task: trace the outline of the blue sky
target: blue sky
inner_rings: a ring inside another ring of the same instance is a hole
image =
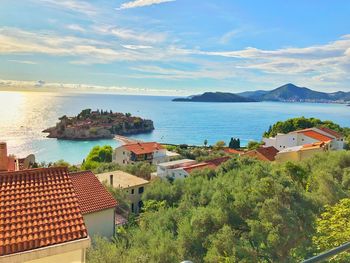
[[[264,0],[135,0],[117,1],[49,0],[35,0],[19,1],[1,0],[0,17],[0,88],[26,89],[31,86],[59,90],[72,89],[92,91],[145,94],[195,94],[205,91],[227,91],[234,92],[259,89],[271,89],[289,82],[323,91],[350,90],[350,2],[346,0],[341,1],[315,0]]]

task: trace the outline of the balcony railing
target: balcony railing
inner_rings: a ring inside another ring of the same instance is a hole
[[[349,242],[340,246],[328,251],[321,254],[313,257],[302,262],[303,263],[311,263],[322,262],[328,259],[345,251],[350,249],[350,242]]]

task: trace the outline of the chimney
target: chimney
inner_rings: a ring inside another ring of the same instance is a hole
[[[7,144],[4,142],[0,142],[0,171],[7,171],[8,169],[8,165],[7,148]]]
[[[110,174],[110,185],[113,186],[113,174]]]

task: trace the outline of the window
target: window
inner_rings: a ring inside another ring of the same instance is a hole
[[[138,192],[140,194],[142,194],[144,191],[144,187],[139,187]]]
[[[134,213],[135,212],[134,205],[132,202],[131,207],[131,211]]]
[[[143,202],[141,201],[139,201],[138,204],[139,212],[143,206]]]
[[[295,138],[292,139],[295,140]]]
[[[125,155],[125,151],[123,151],[123,155]]]
[[[134,194],[134,189],[131,189],[131,194]]]

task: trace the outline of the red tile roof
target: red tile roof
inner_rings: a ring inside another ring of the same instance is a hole
[[[305,131],[301,132],[302,134],[306,136],[314,139],[318,141],[325,142],[327,142],[332,140],[334,139],[330,137],[322,134],[315,131],[309,130],[311,131]]]
[[[216,166],[212,164],[210,164],[203,162],[204,163],[200,163],[196,164],[183,168],[187,173],[191,173],[193,170],[209,168],[214,169],[216,168]]]
[[[68,176],[67,168],[45,168],[11,172],[0,172],[0,256],[11,254],[82,239],[88,237],[87,232],[77,198],[71,181]]]
[[[267,161],[274,161],[275,159],[275,157],[279,151],[274,147],[272,146],[268,147],[261,147],[255,150],[253,150],[249,151],[244,154],[245,155],[252,157],[254,157],[260,160]]]
[[[221,157],[214,159],[206,161],[205,162],[209,164],[214,164],[212,165],[218,166],[227,161],[232,158],[228,156],[223,156],[225,157]]]
[[[160,150],[165,148],[161,145],[155,142],[148,142],[144,143],[138,142],[139,143],[126,144],[122,146],[126,148],[126,149],[138,155],[139,154],[145,154],[152,153],[155,151]]]
[[[333,130],[326,127],[318,127],[318,129],[323,131],[333,136],[338,139],[343,137],[341,134]]]
[[[199,169],[203,169],[207,168],[214,169],[218,167],[221,164],[225,162],[230,159],[232,158],[228,156],[223,156],[225,157],[222,157],[210,160],[200,163],[191,165],[184,168],[183,169],[187,172],[189,173],[193,171],[194,170]]]
[[[95,175],[90,171],[84,171],[82,172],[70,173],[69,176],[73,184],[74,189],[77,195],[81,210],[83,214],[94,212],[116,207],[117,203],[113,197],[106,189],[101,183]]]
[[[241,151],[234,149],[229,148],[225,148],[224,151],[225,152],[231,154],[238,154],[238,155],[243,153],[243,151]]]

